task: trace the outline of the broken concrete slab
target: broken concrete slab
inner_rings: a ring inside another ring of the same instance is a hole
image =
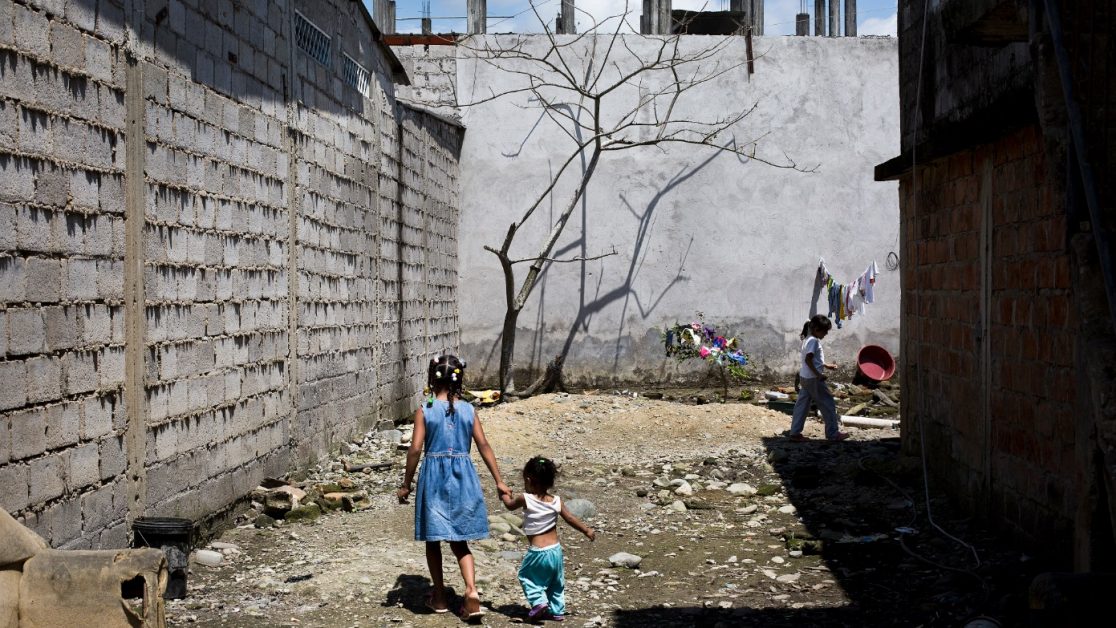
[[[136,549],[113,551],[70,551],[48,550],[40,551],[24,563],[19,592],[19,628],[45,628],[59,626],[97,626],[101,628],[165,628],[163,596],[168,578],[166,560],[162,551],[155,549]],[[135,606],[127,600],[138,596],[140,603]]]
[[[0,568],[20,565],[40,551],[50,548],[42,538],[10,516],[4,509],[0,508],[0,539],[4,539],[4,543],[0,543]]]

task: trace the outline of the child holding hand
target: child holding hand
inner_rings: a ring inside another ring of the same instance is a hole
[[[522,561],[518,576],[530,607],[528,618],[532,620],[549,619],[561,622],[565,617],[565,585],[563,552],[557,535],[557,519],[559,515],[570,525],[593,542],[596,534],[568,510],[558,496],[550,495],[548,491],[554,486],[557,469],[553,461],[540,455],[528,460],[523,471],[525,492],[517,496],[501,493],[501,498],[508,510],[525,509],[523,528],[530,546]]]
[[[464,380],[465,363],[454,356],[444,355],[431,360],[428,371],[428,383],[434,395],[415,413],[413,438],[407,454],[405,477],[397,493],[400,502],[405,504],[412,491],[412,481],[421,456],[422,467],[418,482],[415,509],[415,540],[425,542],[426,557],[433,587],[425,605],[436,613],[446,613],[449,606],[444,587],[441,542],[447,541],[458,562],[465,586],[464,600],[460,614],[465,620],[479,619],[484,613],[475,583],[475,563],[467,542],[487,538],[489,534],[487,511],[478,475],[470,456],[471,445],[475,443],[479,454],[490,472],[502,499],[510,498],[511,491],[502,481],[494,453],[486,437],[480,420],[471,404],[460,399]]]

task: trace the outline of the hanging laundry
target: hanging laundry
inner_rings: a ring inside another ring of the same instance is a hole
[[[865,306],[874,302],[874,288],[878,274],[878,268],[875,261],[871,262],[863,273],[850,283],[844,284],[837,282],[827,268],[824,259],[821,259],[817,271],[826,294],[829,311],[827,315],[834,319],[838,329],[842,328],[842,322],[849,319],[856,314],[864,314]]]

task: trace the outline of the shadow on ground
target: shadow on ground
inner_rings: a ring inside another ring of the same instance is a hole
[[[764,441],[770,462],[782,480],[788,499],[796,508],[800,524],[778,534],[789,550],[819,555],[850,602],[841,607],[764,608],[650,608],[615,612],[613,619],[615,626],[961,626],[978,617],[991,617],[1004,626],[1027,625],[1027,588],[1034,576],[1048,567],[1003,543],[993,532],[972,521],[958,519],[932,491],[930,503],[934,520],[945,531],[971,545],[971,549],[951,539],[928,521],[919,459],[901,457],[898,438],[849,441],[836,445],[824,442],[790,443],[782,438],[769,438]]]

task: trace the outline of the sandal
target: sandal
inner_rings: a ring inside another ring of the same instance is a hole
[[[443,614],[449,611],[449,607],[438,608],[433,605],[433,593],[425,595],[424,606],[436,614]]]
[[[466,597],[466,599],[459,610],[458,614],[463,620],[468,621],[479,619],[485,615],[486,611],[481,605],[479,596],[473,598]],[[475,599],[477,602],[478,610],[471,612],[467,612],[466,605],[469,599]]]
[[[538,620],[547,616],[549,609],[548,604],[542,603],[534,606],[528,613],[528,620]]]

